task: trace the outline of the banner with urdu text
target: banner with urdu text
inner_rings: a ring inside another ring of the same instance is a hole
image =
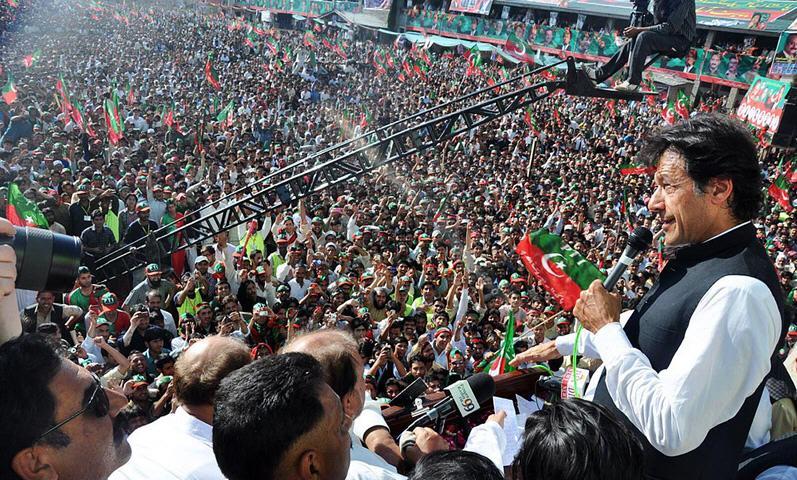
[[[771,142],[772,137],[777,131],[783,112],[783,107],[790,88],[789,83],[757,76],[735,113],[738,118],[746,122],[758,132],[767,142]]]

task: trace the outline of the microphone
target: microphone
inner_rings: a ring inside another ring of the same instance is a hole
[[[604,287],[608,290],[612,290],[634,258],[642,251],[646,250],[650,247],[653,237],[652,232],[648,229],[644,227],[637,227],[628,238],[627,245],[618,262],[611,271],[603,283]]]
[[[457,411],[464,417],[480,409],[482,404],[488,402],[495,394],[495,383],[492,377],[486,373],[478,373],[464,380],[458,381],[446,388],[447,397],[431,407],[426,413],[414,421],[405,431],[411,431],[417,427],[431,424],[444,419]]]

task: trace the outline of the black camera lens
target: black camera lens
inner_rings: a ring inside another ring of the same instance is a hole
[[[47,290],[58,292],[66,292],[72,288],[78,275],[78,269],[81,263],[82,245],[79,238],[66,235],[56,234],[48,230],[24,227],[16,227],[16,233],[13,238],[5,237],[0,237],[0,244],[10,245],[15,249],[17,275],[16,288],[38,291]]]

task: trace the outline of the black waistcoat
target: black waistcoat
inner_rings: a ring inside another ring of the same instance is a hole
[[[682,342],[692,314],[703,296],[716,281],[727,275],[740,275],[754,277],[765,283],[774,296],[782,319],[781,338],[786,333],[783,312],[783,294],[774,268],[763,247],[755,236],[755,228],[750,224],[746,224],[707,242],[679,249],[674,258],[668,261],[658,280],[638,305],[624,328],[629,341],[648,358],[653,369],[658,372],[667,368]],[[739,459],[764,387],[763,380],[755,392],[745,400],[736,416],[710,430],[702,444],[694,450],[679,456],[669,457],[656,450],[632,424],[627,422],[639,436],[645,446],[646,478],[682,480],[693,479],[729,479],[735,476]],[[605,376],[601,375],[593,401],[606,406],[623,419],[628,419],[615,406],[605,385]],[[716,395],[734,395],[735,392],[718,391]],[[751,323],[764,320],[751,318]]]

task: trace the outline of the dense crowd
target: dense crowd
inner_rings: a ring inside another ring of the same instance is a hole
[[[645,206],[653,191],[650,175],[621,176],[619,165],[633,163],[641,141],[663,122],[660,104],[617,102],[557,95],[373,173],[364,178],[328,190],[198,243],[190,231],[163,243],[149,242],[139,253],[147,266],[129,281],[98,284],[91,276],[96,259],[165,225],[178,225],[223,207],[242,195],[222,197],[324,148],[486,85],[485,80],[526,70],[486,61],[483,74],[465,75],[473,62],[460,52],[424,51],[404,45],[378,44],[362,31],[357,39],[320,27],[317,36],[333,37],[347,58],[298,32],[251,26],[201,7],[178,10],[156,3],[53,2],[57,9],[28,10],[22,0],[19,13],[37,34],[6,33],[0,48],[0,64],[16,78],[17,101],[0,105],[2,157],[6,185],[14,184],[41,209],[53,231],[82,237],[86,257],[73,291],[63,296],[45,291],[21,294],[24,330],[51,335],[71,360],[100,375],[104,384],[122,388],[130,403],[121,412],[128,433],[171,411],[175,359],[190,345],[207,336],[229,336],[246,343],[253,358],[271,355],[298,334],[321,329],[341,329],[353,333],[364,363],[369,397],[388,401],[415,379],[424,378],[431,392],[486,368],[501,343],[509,317],[516,321],[516,352],[571,331],[573,316],[556,314],[561,308],[526,270],[513,250],[525,233],[546,227],[604,271],[610,270],[624,248],[629,229],[640,224],[657,231],[658,222]],[[797,257],[797,220],[770,199],[754,224],[776,267],[789,303],[793,303]],[[664,255],[653,249],[632,264],[618,286],[626,308],[633,307],[655,280]],[[111,144],[102,103],[117,96],[125,131],[119,143]],[[64,110],[57,82],[83,111],[83,126]],[[763,148],[764,176],[772,180],[782,154]],[[402,61],[418,62],[429,60],[424,70],[400,79]],[[397,66],[380,74],[373,59],[388,53]],[[221,83],[218,91],[208,83],[204,69],[209,57]],[[783,341],[784,359],[797,337],[794,327]],[[446,439],[459,448],[466,439],[455,428]],[[35,51],[42,52],[28,69],[21,60]],[[226,119],[218,115],[231,101],[234,106]],[[175,245],[187,246],[184,253],[170,254]]]

